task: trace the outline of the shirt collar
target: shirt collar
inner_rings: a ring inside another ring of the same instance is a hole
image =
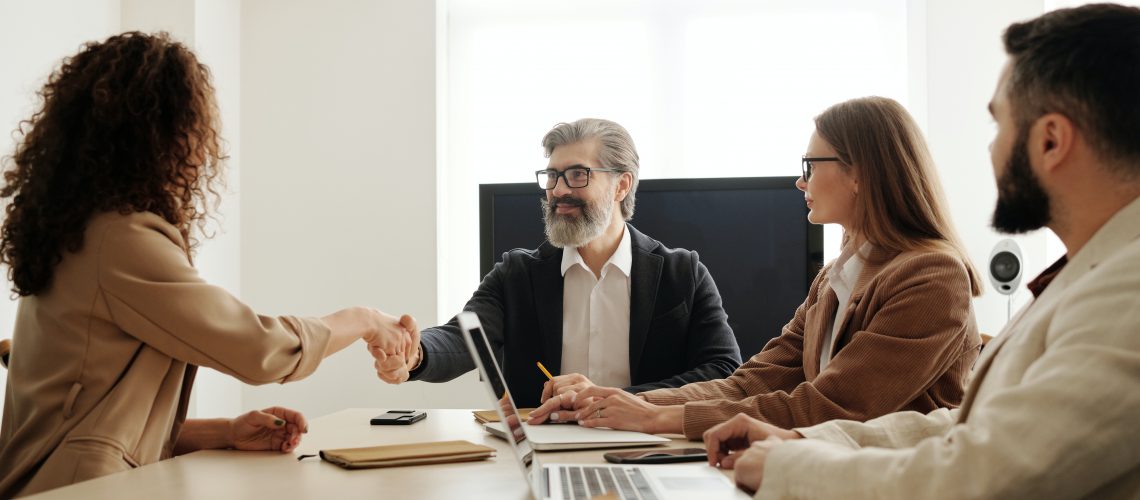
[[[1064,268],[1068,262],[1067,256],[1062,256],[1059,260],[1055,262],[1026,285],[1035,298],[1040,296],[1048,286]]]
[[[624,274],[627,278],[631,276],[632,262],[632,250],[630,232],[628,228],[623,225],[623,234],[618,246],[610,258],[602,268],[603,277],[607,268],[612,265]],[[564,277],[569,269],[575,265],[579,265],[585,270],[590,270],[576,248],[563,248],[563,253],[561,265],[561,273]]]
[[[853,285],[858,277],[856,274],[861,270],[862,263],[874,249],[872,243],[866,242],[856,249],[855,245],[849,244],[844,247],[840,255],[830,269],[828,278],[832,281],[841,281]]]

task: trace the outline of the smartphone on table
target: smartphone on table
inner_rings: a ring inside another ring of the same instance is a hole
[[[417,422],[426,418],[426,412],[421,410],[391,410],[370,419],[371,425],[408,425]]]
[[[654,449],[614,452],[608,452],[604,454],[605,460],[612,463],[627,464],[653,464],[704,461],[708,459],[704,448],[659,448]]]

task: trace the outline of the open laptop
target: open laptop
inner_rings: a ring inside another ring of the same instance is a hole
[[[459,325],[471,356],[491,397],[497,401],[496,408],[501,421],[509,430],[507,441],[526,478],[535,499],[574,500],[609,494],[622,499],[746,499],[751,497],[735,487],[731,481],[718,470],[702,464],[632,466],[626,465],[578,464],[540,464],[528,436],[542,426],[524,426],[477,317],[474,313],[464,312],[458,315]]]

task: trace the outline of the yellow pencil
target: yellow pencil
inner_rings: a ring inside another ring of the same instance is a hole
[[[553,377],[549,371],[545,368],[541,362],[536,362],[537,365],[544,375],[548,377],[552,381]]]

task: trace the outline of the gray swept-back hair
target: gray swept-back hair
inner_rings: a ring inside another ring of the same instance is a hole
[[[627,221],[633,217],[635,204],[635,195],[639,181],[639,158],[633,141],[627,130],[619,124],[608,120],[592,118],[584,118],[570,123],[559,123],[543,137],[542,142],[545,152],[545,156],[549,157],[557,146],[572,144],[590,139],[598,139],[600,148],[598,160],[603,168],[614,169],[618,173],[629,172],[632,176],[632,187],[620,206],[623,218]]]

